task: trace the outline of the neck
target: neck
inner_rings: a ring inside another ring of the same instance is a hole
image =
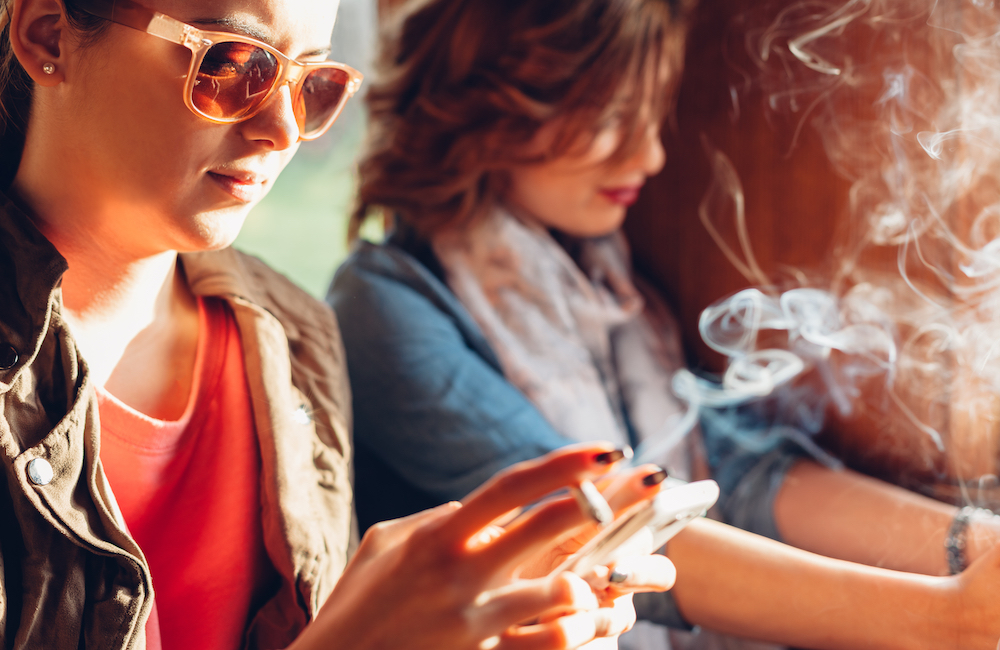
[[[69,267],[63,278],[62,287],[64,309],[63,313],[91,369],[93,378],[98,385],[106,385],[131,347],[148,345],[152,341],[171,337],[170,332],[197,306],[179,266],[176,252],[168,251],[144,258],[129,260],[117,259],[107,250],[62,246],[56,241],[56,246],[67,260]]]
[[[114,252],[101,248],[75,249],[53,242],[67,260],[68,269],[63,278],[62,287],[64,311],[79,327],[104,326],[110,323],[133,322],[146,325],[169,312],[171,303],[177,298],[177,282],[179,271],[176,251],[167,251],[144,258],[131,260],[113,259]]]
[[[188,286],[175,251],[130,256],[124,250],[97,238],[42,222],[38,226],[69,263],[62,280],[63,314],[89,367],[92,381],[137,410],[159,419],[175,419],[183,411],[192,379],[198,335],[197,303]]]
[[[165,239],[152,228],[142,228],[142,214],[100,199],[99,193],[61,194],[58,187],[47,193],[43,183],[31,184],[32,177],[20,170],[11,189],[14,197],[24,203],[39,229],[65,258],[69,266],[62,279],[63,317],[72,332],[80,352],[89,367],[91,380],[131,407],[158,419],[176,419],[184,410],[192,383],[199,331],[198,305],[186,282],[175,250],[166,250]]]
[[[184,411],[193,382],[199,329],[197,301],[189,289],[176,253],[171,251],[127,262],[100,260],[93,255],[80,256],[75,251],[66,256],[70,267],[63,279],[64,315],[90,368],[93,381],[131,407],[154,418],[169,420],[178,419]]]

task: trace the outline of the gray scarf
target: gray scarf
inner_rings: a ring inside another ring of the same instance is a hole
[[[670,423],[678,420],[685,409],[669,389],[674,372],[683,366],[678,327],[671,313],[648,292],[641,292],[630,272],[629,250],[621,233],[581,242],[577,263],[545,229],[499,209],[465,228],[446,231],[433,238],[432,246],[446,273],[447,284],[484,331],[498,356],[506,377],[531,400],[559,433],[576,441],[606,440],[621,444],[637,444],[666,434]],[[678,444],[647,460],[662,464],[677,478],[689,478],[691,468],[687,445]]]

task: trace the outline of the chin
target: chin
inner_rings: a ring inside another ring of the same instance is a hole
[[[609,235],[620,229],[626,217],[626,209],[617,207],[610,210],[606,209],[589,215],[587,219],[581,219],[574,231],[567,233],[577,237],[596,238]]]
[[[186,232],[184,252],[204,252],[218,250],[228,247],[235,241],[240,232],[249,210],[244,208],[239,210],[215,211],[211,213],[201,215],[195,220],[194,227]]]

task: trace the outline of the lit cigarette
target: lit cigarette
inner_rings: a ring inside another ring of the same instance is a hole
[[[612,522],[614,518],[613,512],[610,506],[592,482],[585,480],[580,483],[578,487],[572,487],[571,491],[580,507],[582,511],[602,527],[606,526]]]

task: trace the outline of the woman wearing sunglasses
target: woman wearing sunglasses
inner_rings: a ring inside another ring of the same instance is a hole
[[[501,530],[490,522],[555,490],[609,473],[623,454],[608,443],[579,446],[513,469],[465,500],[380,527],[364,538],[350,563],[350,400],[337,326],[330,311],[257,261],[226,248],[299,146],[327,130],[362,78],[347,65],[325,61],[337,4],[320,0],[0,0],[0,459],[0,648],[106,648],[567,648],[622,631],[634,617],[628,591],[670,587],[672,566],[651,556],[634,556],[631,586],[610,586],[606,576],[545,575],[553,563],[595,531],[572,498],[551,498]],[[619,509],[656,493],[655,466],[625,475],[611,501]]]
[[[433,0],[403,7],[383,45],[382,75],[369,90],[372,136],[362,163],[357,227],[367,216],[388,215],[393,232],[381,246],[363,242],[338,272],[329,295],[342,324],[355,408],[357,510],[362,526],[465,494],[498,469],[576,440],[608,439],[620,444],[654,438],[668,418],[683,410],[670,392],[671,378],[684,361],[672,318],[663,304],[637,287],[618,228],[645,180],[665,163],[659,133],[669,88],[678,78],[683,48],[685,2],[662,0]],[[694,522],[669,543],[668,554],[679,570],[675,590],[637,598],[636,608],[652,620],[679,626],[694,624],[746,637],[810,648],[995,648],[1000,635],[1000,549],[960,576],[944,578],[888,571],[813,555],[709,520]],[[714,454],[735,459],[716,476],[731,491],[723,511],[776,538],[790,530],[825,531],[828,546],[857,561],[934,574],[947,574],[944,538],[955,509],[851,473],[827,471],[789,444],[756,455]],[[700,447],[680,445],[659,461],[680,477],[698,476]],[[967,558],[987,553],[998,530],[992,518],[967,529]],[[663,647],[667,631],[645,626],[639,647]],[[778,490],[798,506],[776,521],[773,505]],[[733,444],[705,429],[714,451]],[[820,510],[809,506],[821,501],[838,509]]]

